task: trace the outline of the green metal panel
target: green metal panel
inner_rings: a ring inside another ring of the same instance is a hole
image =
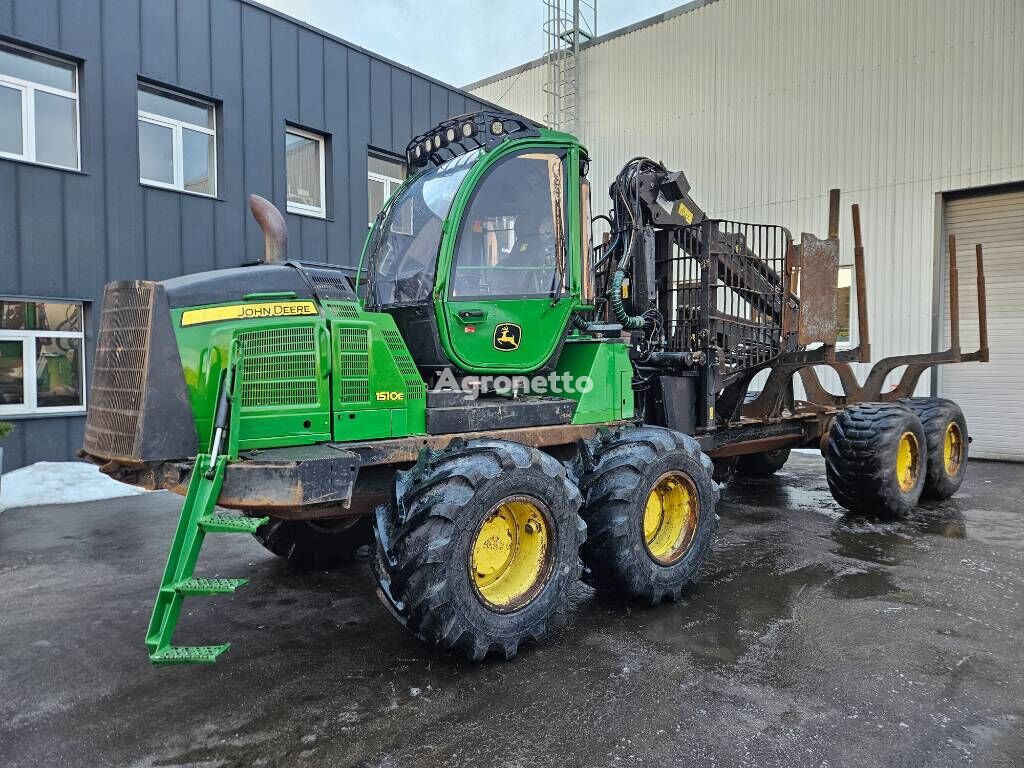
[[[172,317],[202,451],[206,451],[216,404],[216,396],[232,340],[237,338],[244,361],[237,413],[239,450],[310,444],[332,440],[376,439],[425,433],[425,385],[390,315],[364,312],[355,302],[326,302],[323,307],[326,317],[267,320],[224,321],[182,327],[182,312],[206,307],[173,310]],[[391,411],[401,411],[401,418],[392,418]]]
[[[216,396],[232,339],[238,337],[245,360],[239,392],[239,450],[318,443],[331,439],[330,410],[330,355],[327,325],[321,317],[287,319],[222,321],[182,327],[181,317],[184,312],[208,307],[173,309],[171,314],[202,452],[210,448],[207,441],[216,405]]]
[[[339,441],[362,440],[425,434],[426,387],[391,316],[387,314],[363,312],[356,304],[331,302],[324,306],[329,315],[328,324],[331,330],[333,362],[333,439]]]
[[[562,396],[578,400],[578,404],[572,423],[577,424],[600,423],[632,418],[634,414],[633,392],[631,384],[633,371],[628,355],[628,348],[622,340],[598,340],[575,336],[566,341],[555,368],[557,375],[570,374],[575,381],[584,376],[589,378],[593,387],[586,392],[566,392]]]

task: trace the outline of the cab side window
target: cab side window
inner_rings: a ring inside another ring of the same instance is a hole
[[[537,150],[528,150],[502,159],[478,184],[463,219],[452,270],[451,296],[457,298],[492,297],[536,297],[557,295],[567,291],[566,242],[565,158],[563,154]]]

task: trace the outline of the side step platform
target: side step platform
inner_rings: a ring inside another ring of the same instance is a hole
[[[197,578],[193,574],[206,533],[255,533],[269,518],[253,518],[215,513],[214,509],[223,484],[227,457],[222,455],[214,459],[210,454],[200,454],[196,460],[147,633],[146,642],[151,662],[158,665],[189,663],[213,663],[231,644],[186,647],[172,645],[171,641],[185,597],[230,594],[248,582],[245,578]]]
[[[428,401],[426,411],[426,426],[428,434],[446,434],[570,424],[578,403],[574,399],[552,397],[532,396],[509,397],[505,396],[482,397],[476,400],[467,400],[465,394],[441,391],[428,393]]]

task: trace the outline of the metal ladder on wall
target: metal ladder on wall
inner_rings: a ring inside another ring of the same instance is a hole
[[[171,643],[185,597],[230,594],[248,582],[242,578],[197,578],[193,574],[206,533],[253,533],[270,519],[215,513],[215,507],[223,484],[228,461],[238,455],[238,409],[234,407],[238,382],[241,378],[242,360],[239,343],[232,345],[228,366],[222,377],[216,414],[210,442],[211,451],[197,456],[147,632],[146,642],[151,662],[157,665],[188,663],[212,663],[230,647],[229,643],[206,646],[175,646]]]

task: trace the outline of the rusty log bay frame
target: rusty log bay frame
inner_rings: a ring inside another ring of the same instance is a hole
[[[837,351],[834,338],[815,349],[784,353],[764,367],[771,371],[758,397],[743,407],[744,417],[764,419],[779,413],[793,374],[799,374],[807,399],[795,402],[794,416],[804,416],[863,402],[894,402],[912,395],[923,372],[935,365],[989,360],[985,283],[982,246],[975,245],[977,275],[979,347],[975,352],[963,353],[960,346],[959,290],[955,236],[948,236],[950,328],[950,347],[944,351],[887,357],[875,363],[863,384],[859,383],[850,363],[870,363],[870,349],[864,255],[859,205],[853,204],[852,214],[858,331],[858,347]],[[820,241],[807,234],[802,234],[803,244],[792,245],[787,254],[787,267],[791,286],[795,286],[801,269],[822,249],[838,254],[839,190],[834,188],[830,193],[828,241]],[[825,390],[813,368],[819,365],[828,366],[837,372],[843,391],[843,395],[835,395]],[[907,366],[894,389],[883,393],[882,388],[887,376],[900,366]],[[803,337],[805,328],[804,317],[797,320]],[[787,317],[782,326],[788,328],[793,319]],[[819,297],[815,303],[827,306]]]

